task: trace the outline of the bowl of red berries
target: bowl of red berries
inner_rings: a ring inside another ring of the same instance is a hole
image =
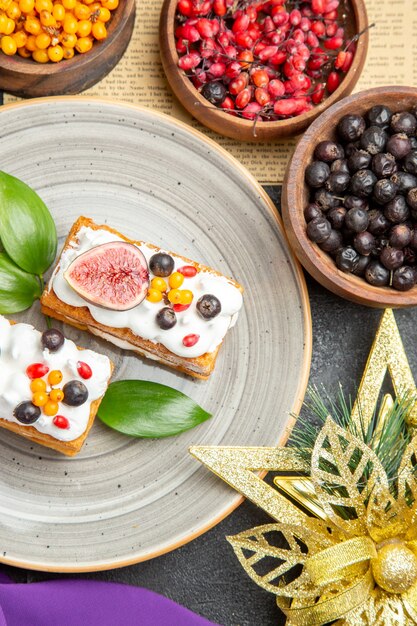
[[[348,97],[329,108],[309,128],[301,139],[287,168],[283,186],[282,205],[284,224],[291,245],[301,263],[316,280],[338,295],[358,303],[374,307],[408,307],[417,305],[417,88],[395,86],[371,89]]]
[[[359,77],[365,61],[368,43],[368,24],[364,0],[282,0],[164,0],[160,21],[160,47],[163,66],[170,86],[182,104],[197,120],[218,133],[238,140],[253,141],[267,141],[295,135],[305,130],[313,120],[336,101],[351,93]]]
[[[133,31],[135,18],[135,0],[12,0],[0,0],[0,89],[21,97],[32,97],[79,93],[102,79],[118,62],[126,49]]]

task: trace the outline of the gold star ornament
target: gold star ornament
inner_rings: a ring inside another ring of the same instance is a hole
[[[328,415],[310,451],[293,448],[191,447],[190,452],[218,476],[269,514],[275,521],[228,538],[242,566],[256,583],[276,595],[278,605],[287,617],[287,626],[318,626],[334,621],[340,626],[407,626],[417,623],[417,437],[413,433],[417,420],[416,388],[392,310],[385,310],[379,326],[347,427],[343,427]],[[383,439],[395,402],[412,394],[405,416],[405,438],[391,452],[394,456],[395,476],[388,471],[379,444]],[[380,410],[376,412],[383,382],[388,370],[398,400],[385,395]],[[258,475],[266,470],[287,474],[274,479],[274,486],[267,485]],[[358,435],[372,429],[372,441]]]

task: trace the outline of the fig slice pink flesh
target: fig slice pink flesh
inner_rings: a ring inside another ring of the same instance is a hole
[[[116,241],[97,246],[81,254],[74,259],[65,271],[64,276],[71,288],[85,300],[97,306],[117,311],[123,311],[131,309],[137,306],[143,301],[147,294],[149,286],[149,274],[147,261],[137,246],[126,242]]]

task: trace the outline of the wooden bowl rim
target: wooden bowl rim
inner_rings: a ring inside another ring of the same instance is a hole
[[[305,168],[299,165],[303,160],[306,151],[315,140],[316,134],[327,125],[333,126],[332,121],[336,113],[339,120],[342,115],[355,110],[355,104],[364,101],[372,96],[375,104],[384,102],[388,94],[401,100],[405,97],[413,97],[417,100],[417,87],[397,86],[393,85],[373,88],[348,96],[328,109],[316,120],[310,126],[298,143],[286,170],[283,186],[283,221],[293,249],[305,269],[324,286],[335,293],[355,302],[373,307],[393,308],[417,306],[417,285],[407,292],[397,291],[390,287],[376,287],[367,283],[362,278],[340,271],[336,266],[332,258],[307,237],[303,212],[304,207],[297,206],[298,189],[305,188],[304,174]]]
[[[232,116],[210,105],[178,66],[179,57],[175,47],[175,39],[169,40],[167,29],[169,23],[174,23],[177,4],[178,0],[164,0],[161,11],[160,22],[160,39],[165,37],[169,45],[160,47],[162,61],[168,82],[183,106],[193,115],[196,115],[182,100],[180,90],[193,97],[204,109],[208,113],[218,119],[226,119],[230,126],[239,128],[252,129],[254,121]],[[357,26],[357,32],[365,31],[358,41],[356,52],[351,67],[337,89],[321,103],[309,111],[296,117],[275,121],[262,121],[262,128],[266,130],[276,130],[280,128],[285,128],[297,122],[297,126],[307,126],[325,110],[339,100],[342,94],[348,89],[353,89],[360,76],[357,68],[363,65],[365,61],[369,42],[368,21],[365,0],[348,0],[353,9],[353,13]],[[182,82],[182,88],[173,89],[170,78],[171,72]],[[167,70],[168,64],[173,67]]]
[[[24,76],[48,76],[58,74],[62,75],[75,69],[82,70],[98,59],[101,55],[109,46],[113,44],[115,39],[122,34],[130,17],[136,10],[136,4],[135,0],[123,0],[115,10],[109,25],[107,38],[102,41],[95,41],[92,49],[85,54],[77,54],[71,59],[67,59],[57,63],[47,63],[43,64],[37,63],[31,58],[25,58],[18,56],[7,56],[3,54],[0,55],[0,70],[11,71]]]

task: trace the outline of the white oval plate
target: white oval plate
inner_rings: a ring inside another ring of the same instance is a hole
[[[243,313],[223,344],[215,370],[209,381],[197,381],[138,357],[67,325],[64,333],[79,344],[108,354],[116,364],[114,379],[137,378],[161,382],[185,392],[213,415],[211,420],[182,435],[162,440],[139,440],[120,435],[96,422],[80,455],[71,460],[1,429],[0,436],[0,560],[9,564],[52,571],[85,571],[111,568],[148,559],[178,547],[215,525],[236,507],[242,499],[188,454],[190,444],[272,446],[285,439],[291,411],[299,408],[307,383],[311,354],[311,324],[308,297],[302,274],[289,249],[272,202],[245,169],[212,141],[183,125],[152,111],[118,103],[78,97],[34,100],[0,108],[0,168],[34,186],[52,212],[62,243],[72,223],[81,213],[114,227],[130,237],[144,240],[204,263],[238,280],[245,288]],[[31,310],[14,317],[43,329],[45,325],[37,302]]]

